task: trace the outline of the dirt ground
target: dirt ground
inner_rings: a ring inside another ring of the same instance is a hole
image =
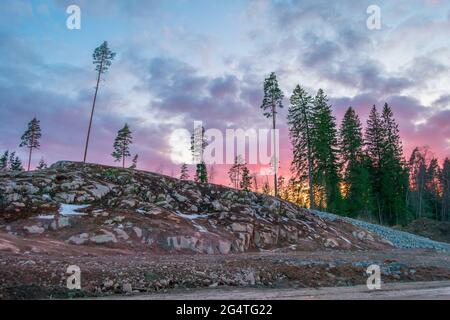
[[[313,300],[389,300],[396,299],[405,300],[409,299],[418,300],[450,300],[450,281],[433,281],[431,282],[420,282],[392,283],[382,284],[380,290],[368,290],[367,286],[363,285],[343,287],[329,287],[297,289],[278,289],[256,288],[244,288],[236,289],[232,288],[202,289],[192,290],[188,292],[177,290],[168,293],[109,297],[99,299],[131,300],[205,300]]]
[[[125,295],[131,297],[166,294],[175,290],[182,293],[195,289],[220,290],[215,294],[221,296],[222,289],[255,290],[262,288],[268,290],[302,290],[308,288],[333,287],[349,287],[365,284],[368,276],[366,270],[368,265],[377,264],[381,266],[383,283],[394,283],[450,280],[450,253],[437,252],[433,250],[340,251],[336,250],[308,252],[295,251],[275,252],[261,252],[221,255],[184,254],[172,255],[138,254],[131,252],[103,248],[72,246],[73,250],[67,250],[59,244],[50,244],[46,252],[25,251],[20,253],[0,251],[0,299],[41,299],[56,298],[117,297]],[[81,290],[68,290],[66,286],[68,276],[67,267],[71,265],[78,265],[81,271]],[[238,296],[224,294],[222,298]],[[265,291],[271,296],[271,291]]]

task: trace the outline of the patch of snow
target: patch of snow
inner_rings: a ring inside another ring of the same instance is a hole
[[[35,218],[39,219],[48,220],[53,220],[55,216],[53,215],[39,215]]]
[[[64,204],[60,204],[60,206],[59,213],[64,216],[79,215],[87,215],[84,213],[77,212],[74,210],[78,210],[83,209],[89,207],[89,205],[80,205]]]
[[[195,221],[193,220],[200,218],[206,218],[209,216],[206,214],[202,214],[204,215],[198,214],[193,214],[189,215],[181,213],[178,211],[176,211],[176,214],[181,217],[185,219],[190,220],[194,226],[196,228],[201,232],[207,233],[209,232],[207,229],[200,225]]]
[[[200,218],[206,218],[209,216],[206,214],[202,214],[204,215],[198,214],[189,214],[189,215],[181,213],[178,211],[176,211],[176,214],[181,217],[190,220],[192,220]]]

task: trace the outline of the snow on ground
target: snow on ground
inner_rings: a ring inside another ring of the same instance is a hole
[[[59,213],[64,216],[83,215],[85,215],[85,213],[81,213],[76,211],[77,210],[83,209],[88,207],[91,205],[82,205],[64,204],[60,204]]]
[[[206,218],[209,216],[206,214],[201,215],[199,214],[185,214],[181,213],[178,211],[176,211],[176,214],[181,217],[185,219],[192,220],[202,218]]]
[[[176,211],[176,214],[181,217],[185,219],[190,220],[194,226],[196,228],[201,232],[208,233],[206,232],[210,232],[207,229],[200,225],[194,220],[197,219],[202,218],[206,218],[209,216],[206,214],[201,215],[199,214],[189,214],[189,215],[181,213],[178,211]]]
[[[54,215],[40,215],[36,217],[39,219],[46,220],[52,220],[54,219]]]

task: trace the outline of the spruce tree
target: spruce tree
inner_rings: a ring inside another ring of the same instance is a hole
[[[189,176],[188,167],[186,163],[183,163],[180,170],[180,180],[188,180],[189,178]]]
[[[28,164],[27,170],[30,171],[31,159],[33,149],[39,149],[40,145],[39,140],[41,138],[41,134],[40,121],[35,118],[37,117],[35,117],[28,123],[28,127],[24,134],[22,135],[21,140],[19,147],[25,147],[29,149],[29,153]]]
[[[129,128],[127,124],[125,124],[123,128],[119,130],[113,146],[114,150],[112,154],[111,153],[112,156],[115,160],[115,162],[119,162],[122,161],[122,167],[125,168],[125,160],[126,158],[131,156],[129,148],[132,143],[132,133]]]
[[[205,162],[202,161],[201,163],[197,164],[196,168],[196,172],[194,177],[194,181],[200,183],[208,183],[208,176]]]
[[[343,119],[340,130],[340,148],[341,162],[343,169],[343,179],[345,190],[345,209],[350,216],[357,216],[361,214],[368,215],[371,211],[371,191],[369,176],[363,151],[363,139],[362,128],[360,120],[354,109],[350,107],[346,112]]]
[[[240,183],[240,188],[245,191],[250,191],[252,186],[252,178],[250,174],[249,170],[245,164],[242,169],[242,177]]]
[[[94,50],[93,56],[93,63],[96,67],[95,69],[97,72],[97,79],[93,101],[91,111],[90,118],[86,140],[84,154],[83,162],[86,162],[88,146],[89,146],[89,142],[92,123],[96,101],[101,77],[101,75],[106,73],[109,69],[116,54],[111,51],[108,46],[108,44],[105,40],[101,45]]]
[[[22,163],[18,156],[15,155],[15,152],[12,152],[10,155],[9,163],[11,172],[12,171],[22,171],[24,170],[22,164]]]
[[[288,110],[288,122],[291,142],[293,147],[293,159],[291,165],[291,171],[297,181],[301,181],[308,180],[309,190],[309,198],[310,208],[314,209],[315,203],[313,185],[313,155],[312,142],[313,123],[312,118],[313,112],[312,99],[303,88],[297,85],[290,99],[290,106]]]
[[[0,158],[0,171],[5,171],[9,170],[9,152],[7,149]]]
[[[408,188],[408,175],[406,165],[403,156],[402,145],[398,127],[391,109],[386,102],[384,106],[381,119],[383,130],[386,138],[383,159],[381,177],[381,193],[384,204],[384,213],[387,219],[387,223],[392,224],[403,224],[407,222],[408,218],[406,203],[406,196]]]
[[[373,201],[376,208],[376,214],[378,218],[378,222],[382,224],[383,222],[383,212],[384,208],[381,196],[381,178],[383,154],[385,148],[386,134],[383,128],[380,115],[375,105],[371,109],[367,122],[365,134],[365,152],[368,156],[370,179],[372,185]]]
[[[283,101],[284,96],[281,90],[280,90],[276,76],[274,72],[272,72],[269,77],[266,78],[264,82],[264,94],[263,101],[261,107],[264,112],[264,116],[268,118],[272,118],[273,136],[273,148],[272,152],[273,156],[274,180],[274,192],[276,198],[278,194],[277,189],[277,174],[279,161],[276,154],[276,134],[275,136],[277,108],[283,108],[282,99]]]
[[[336,122],[327,98],[322,89],[319,89],[313,103],[313,114],[312,119],[313,123],[312,142],[312,146],[314,158],[314,166],[313,175],[314,183],[320,186],[320,191],[323,193],[326,207],[329,212],[340,212],[342,204],[341,192],[339,187],[340,183],[338,156],[338,144]]]

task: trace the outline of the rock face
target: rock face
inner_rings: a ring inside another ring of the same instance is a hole
[[[199,184],[189,181],[182,181],[162,175],[134,170],[71,162],[58,162],[46,170],[16,173],[0,173],[0,232],[6,232],[21,237],[46,237],[76,245],[104,246],[156,252],[190,252],[212,254],[266,250],[365,249],[381,249],[389,247],[389,243],[378,237],[349,223],[323,219],[309,211],[286,201],[265,195],[237,190],[210,184]],[[69,213],[62,209],[66,204],[79,205],[79,209]]]

